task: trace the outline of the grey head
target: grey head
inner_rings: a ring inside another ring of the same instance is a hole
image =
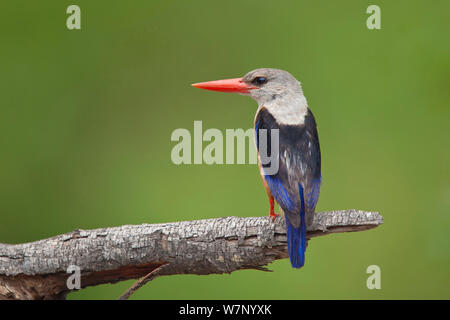
[[[248,95],[257,102],[260,108],[265,107],[276,118],[278,122],[285,124],[299,124],[303,123],[308,109],[306,98],[304,97],[302,88],[300,82],[295,79],[289,72],[283,70],[270,68],[261,68],[248,72],[242,79],[243,82],[254,87],[253,89],[241,94]]]
[[[270,68],[261,68],[248,72],[241,80],[249,85],[259,88],[254,90],[249,90],[249,93],[243,93],[254,99],[260,105],[268,103],[281,98],[282,101],[289,96],[303,95],[303,94],[300,82],[295,79],[289,72],[283,70]]]

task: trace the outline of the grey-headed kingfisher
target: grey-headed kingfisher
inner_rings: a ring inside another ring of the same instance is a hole
[[[288,252],[291,264],[294,268],[301,268],[305,261],[305,252],[307,244],[306,233],[307,226],[311,224],[315,208],[319,197],[321,180],[321,155],[317,129],[315,119],[309,108],[300,83],[289,72],[277,69],[262,68],[251,71],[241,78],[205,82],[193,84],[194,87],[216,91],[237,93],[249,96],[258,103],[258,107],[254,122],[256,144],[258,151],[258,163],[264,186],[268,195],[270,206],[270,216],[273,220],[277,215],[274,211],[274,198],[284,213],[286,223]],[[275,151],[270,138],[265,144],[270,152],[278,152],[278,171],[274,173],[267,170],[267,165],[261,163],[260,136],[260,130],[266,130],[266,138],[274,128],[278,131],[278,150]]]

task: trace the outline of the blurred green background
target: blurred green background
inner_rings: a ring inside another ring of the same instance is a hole
[[[287,259],[269,265],[274,272],[242,271],[227,275],[161,277],[137,292],[133,299],[365,299],[450,298],[450,195],[449,20],[450,2],[446,1],[150,1],[33,1],[8,0],[0,2],[0,216],[0,243],[19,243],[41,239],[73,230],[144,223],[154,223],[231,216],[267,216],[268,204],[256,165],[173,165],[170,159],[172,131],[177,128],[193,129],[193,120],[203,120],[203,128],[251,128],[257,103],[246,97],[203,91],[191,87],[190,83],[240,76],[260,66],[286,69],[302,82],[304,91],[318,123],[323,160],[323,185],[317,211],[354,208],[381,212],[385,223],[375,230],[316,238],[309,243],[306,266],[300,270],[292,270]],[[134,282],[130,281],[93,287],[69,294],[70,299],[115,299]],[[69,31],[66,27],[66,8],[74,3],[81,7],[82,30]],[[381,290],[366,289],[366,268],[373,263],[381,267]],[[371,4],[380,5],[382,30],[368,30],[366,8]]]

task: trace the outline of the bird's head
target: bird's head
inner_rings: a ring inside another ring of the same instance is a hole
[[[251,71],[241,78],[237,78],[205,82],[193,84],[194,87],[215,91],[228,92],[232,92],[250,96],[253,99],[258,102],[259,105],[265,104],[278,99],[278,98],[285,99],[299,95],[303,96],[303,94],[300,83],[288,72],[283,70],[268,68],[262,68]]]

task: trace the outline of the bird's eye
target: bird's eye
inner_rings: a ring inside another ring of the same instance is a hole
[[[265,77],[255,77],[252,82],[255,84],[261,85],[266,83],[267,82],[267,78]]]

